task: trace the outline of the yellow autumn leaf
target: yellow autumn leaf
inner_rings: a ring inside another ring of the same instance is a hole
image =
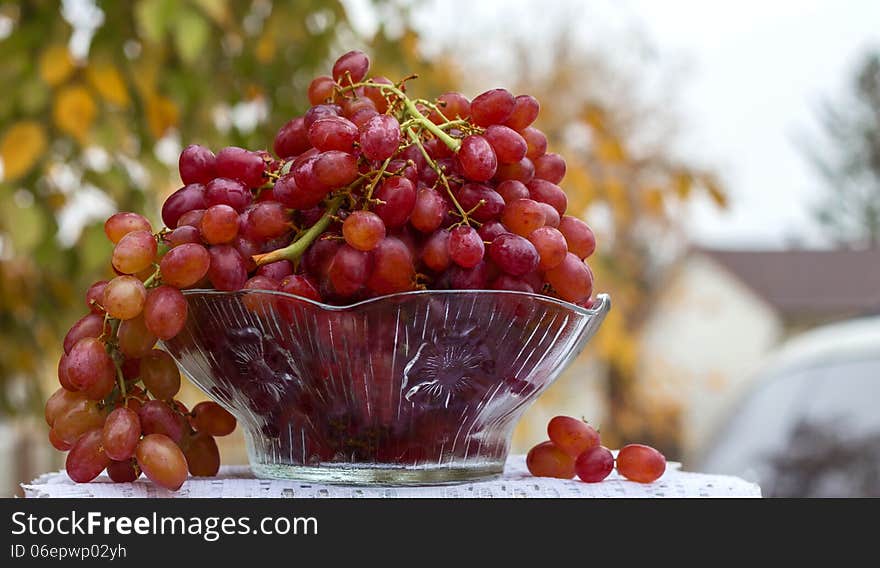
[[[682,200],[686,200],[690,195],[693,184],[693,177],[690,172],[684,171],[679,171],[674,174],[672,182],[675,190],[677,194]]]
[[[172,100],[161,95],[155,94],[151,94],[146,97],[146,113],[148,126],[151,133],[155,138],[160,138],[166,133],[168,129],[177,125],[179,120],[179,110]]]
[[[74,61],[67,47],[61,44],[56,44],[48,47],[39,57],[38,68],[41,79],[51,86],[57,86],[70,76],[74,68]]]
[[[610,135],[600,136],[595,146],[595,151],[598,158],[602,161],[608,163],[622,163],[626,158],[626,152],[621,142],[616,138]]]
[[[646,211],[650,214],[659,217],[664,214],[664,198],[662,190],[655,188],[648,188],[642,192],[642,201]]]
[[[276,41],[274,27],[268,27],[258,40],[254,53],[258,61],[263,64],[268,64],[274,59],[276,51]]]
[[[13,181],[28,173],[46,149],[47,139],[42,125],[34,121],[23,121],[14,124],[7,130],[0,142],[0,155],[3,165],[3,181]]]
[[[128,91],[122,76],[119,72],[112,64],[106,63],[91,63],[86,70],[86,76],[90,84],[99,94],[103,98],[110,103],[123,108],[127,107],[130,101]]]
[[[718,182],[710,177],[704,181],[707,191],[712,199],[719,208],[725,209],[728,205],[728,201],[727,194]]]
[[[606,114],[602,108],[596,105],[590,104],[585,107],[581,114],[581,118],[596,132],[602,132],[606,131]]]
[[[84,141],[93,122],[97,111],[96,104],[88,89],[81,85],[72,85],[64,88],[58,92],[55,98],[53,109],[53,118],[56,125],[61,131],[74,137],[80,142]]]

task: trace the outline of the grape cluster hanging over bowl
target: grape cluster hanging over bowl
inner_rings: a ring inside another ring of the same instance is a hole
[[[253,468],[258,475],[350,482],[420,483],[459,481],[499,474],[508,451],[512,429],[522,412],[584,346],[611,305],[607,296],[592,297],[593,275],[585,261],[597,246],[592,230],[581,220],[566,214],[567,197],[559,185],[566,171],[564,158],[548,151],[546,135],[531,125],[540,112],[537,99],[495,88],[472,99],[451,91],[432,100],[409,98],[405,83],[368,75],[369,58],[353,50],[336,60],[331,75],[314,78],[308,89],[309,111],[281,126],[269,151],[227,147],[215,153],[199,144],[185,147],[178,162],[183,187],[166,199],[161,214],[165,227],[155,233],[146,217],[128,212],[114,214],[105,223],[116,278],[91,285],[85,302],[89,311],[67,334],[58,370],[61,386],[45,405],[50,443],[68,454],[66,468],[72,480],[87,483],[105,471],[114,482],[133,481],[143,474],[161,487],[178,490],[189,475],[212,476],[219,471],[220,457],[214,437],[230,434],[239,422],[244,426]],[[175,399],[180,387],[179,364],[212,399],[189,409]]]

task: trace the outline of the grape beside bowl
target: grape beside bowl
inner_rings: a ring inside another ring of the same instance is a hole
[[[470,481],[500,474],[507,456],[513,428],[525,409],[547,388],[594,334],[610,308],[610,297],[599,294],[591,310],[541,295],[507,291],[418,291],[389,295],[346,306],[330,306],[281,292],[186,290],[190,316],[183,331],[164,345],[197,386],[235,415],[244,429],[251,466],[256,476],[342,483],[428,484]]]

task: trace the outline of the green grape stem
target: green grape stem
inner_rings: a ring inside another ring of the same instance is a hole
[[[340,207],[347,194],[341,193],[331,199],[322,217],[296,240],[286,247],[268,253],[252,256],[258,266],[282,260],[296,261],[305,253],[308,248],[326,229],[330,224],[333,218]]]
[[[459,150],[461,143],[460,141],[452,137],[422,114],[414,102],[401,90],[397,86],[367,81],[365,82],[357,83],[344,88],[343,90],[352,90],[361,86],[378,88],[378,89],[391,92],[399,98],[403,103],[408,115],[422,127],[430,132],[439,139],[455,153]]]

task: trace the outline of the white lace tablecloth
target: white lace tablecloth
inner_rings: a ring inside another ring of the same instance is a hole
[[[670,463],[665,474],[655,483],[643,484],[627,481],[614,472],[602,483],[585,483],[575,480],[563,480],[532,477],[526,469],[523,455],[509,457],[503,476],[494,480],[456,485],[409,487],[376,487],[329,485],[287,480],[268,480],[255,478],[247,466],[224,466],[215,478],[190,478],[178,492],[171,492],[157,487],[143,478],[133,483],[115,484],[104,474],[90,484],[75,484],[63,471],[45,474],[22,487],[27,498],[241,498],[610,498],[761,497],[760,487],[736,477],[683,472],[678,463]]]

